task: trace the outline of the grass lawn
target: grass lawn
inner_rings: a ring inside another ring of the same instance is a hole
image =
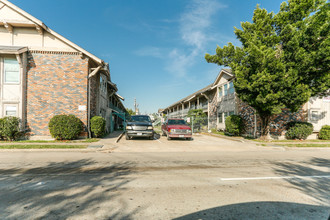
[[[251,140],[263,143],[275,143],[288,142],[292,142],[293,144],[295,143],[314,142],[330,142],[330,140],[322,140],[318,139],[302,140],[271,140],[267,141],[256,139],[249,139]]]
[[[62,140],[64,141],[58,140],[24,140],[9,142],[11,141],[0,141],[0,143],[91,143],[96,142],[100,140],[99,138],[89,138],[91,139],[87,139],[71,140]]]
[[[0,149],[83,149],[88,147],[85,145],[39,145],[35,144],[37,145],[0,145]]]
[[[330,144],[280,144],[281,146],[294,147],[304,148],[313,147],[323,147],[321,148],[326,147],[330,147]]]

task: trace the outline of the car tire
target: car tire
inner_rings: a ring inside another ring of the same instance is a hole
[[[150,140],[154,140],[154,133],[153,135],[149,137]]]
[[[171,140],[171,137],[167,136],[167,140]]]
[[[126,140],[130,140],[130,137],[126,134],[125,136]]]

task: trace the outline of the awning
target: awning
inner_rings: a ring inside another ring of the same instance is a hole
[[[27,47],[15,46],[0,46],[0,54],[13,54],[18,55],[27,51],[28,49]]]

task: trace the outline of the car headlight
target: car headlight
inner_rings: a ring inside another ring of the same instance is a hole
[[[147,130],[153,130],[153,126],[149,126],[148,125]]]
[[[126,126],[126,130],[132,130],[132,126]]]
[[[172,129],[169,131],[175,133],[176,131],[176,129]]]
[[[188,129],[187,128],[186,133],[190,134],[191,132],[192,131]]]

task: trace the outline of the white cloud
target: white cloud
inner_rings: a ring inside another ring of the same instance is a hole
[[[161,49],[156,47],[145,47],[143,48],[142,48],[134,52],[136,55],[141,56],[149,56],[153,57],[162,58],[162,56]]]
[[[186,76],[189,69],[195,64],[197,56],[199,56],[205,52],[205,47],[207,43],[214,40],[213,33],[208,30],[212,24],[212,16],[217,13],[221,9],[228,7],[215,0],[192,0],[186,7],[184,11],[181,15],[178,21],[179,25],[179,34],[183,44],[182,48],[162,49],[155,47],[146,47],[135,51],[135,54],[142,56],[151,56],[166,59],[166,70],[176,77],[182,78]],[[162,20],[165,22],[175,22],[172,20]]]
[[[180,26],[180,34],[183,41],[190,50],[182,50],[174,49],[170,52],[168,65],[166,69],[170,72],[176,76],[181,77],[185,77],[187,74],[189,68],[194,65],[197,56],[204,52],[205,48],[204,48],[208,41],[213,40],[213,38],[208,36],[208,29],[212,23],[212,16],[220,9],[228,7],[214,0],[193,0],[186,8],[184,13],[181,15],[179,24]]]
[[[194,47],[198,49],[203,49],[203,47],[207,42],[209,40],[207,36],[207,28],[211,26],[212,20],[212,16],[220,9],[226,8],[228,6],[223,5],[218,2],[214,0],[193,0],[191,4],[187,6],[186,11],[182,15],[180,21],[180,28],[181,36],[185,43]]]

